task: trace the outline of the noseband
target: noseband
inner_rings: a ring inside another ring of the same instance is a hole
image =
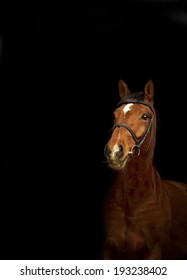
[[[140,154],[140,149],[150,131],[151,131],[152,127],[153,119],[153,114],[150,119],[150,122],[148,127],[145,133],[141,138],[137,138],[133,130],[125,124],[121,123],[120,124],[116,124],[112,127],[112,131],[114,131],[117,127],[121,128],[120,127],[127,129],[130,133],[134,140],[136,144],[131,148],[131,151],[129,151],[129,154],[132,154],[132,156],[139,156]],[[128,98],[129,99],[125,98],[118,103],[116,108],[120,107],[121,105],[131,103],[138,104],[142,104],[150,108],[150,109],[154,114],[154,110],[153,109],[146,101]]]

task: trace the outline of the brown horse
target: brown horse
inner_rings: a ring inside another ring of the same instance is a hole
[[[119,80],[119,94],[121,99],[114,112],[115,119],[111,137],[105,148],[105,155],[109,166],[116,171],[116,176],[107,196],[104,209],[104,241],[103,259],[180,259],[185,259],[187,255],[187,185],[177,182],[162,179],[154,166],[153,161],[157,126],[156,113],[154,107],[154,84],[150,79],[145,86],[144,91],[131,94],[125,81]]]

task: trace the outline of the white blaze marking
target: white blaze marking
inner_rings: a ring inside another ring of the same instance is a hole
[[[114,153],[119,151],[119,147],[116,143],[113,147],[113,151]]]
[[[111,154],[111,157],[115,157],[115,154],[119,151],[119,147],[118,144],[115,144],[113,147]],[[118,141],[120,137],[120,133],[118,139]]]
[[[133,104],[134,103],[130,103],[126,105],[125,105],[123,109],[124,114],[125,114],[133,108],[131,108]]]
[[[111,157],[115,158],[115,155],[119,150],[120,149],[118,144],[120,137],[120,130],[119,128],[119,133],[117,143],[115,144],[114,145],[111,152]],[[123,109],[124,115],[125,118],[125,114],[133,108],[131,108],[133,105],[133,103],[128,103],[130,104],[125,105]]]

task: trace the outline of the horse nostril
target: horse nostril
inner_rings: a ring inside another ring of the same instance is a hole
[[[116,154],[118,158],[122,157],[124,153],[124,149],[122,145],[119,145],[119,149],[117,153]]]
[[[111,152],[111,151],[108,146],[109,145],[105,145],[104,152],[105,157],[109,157],[109,156]]]

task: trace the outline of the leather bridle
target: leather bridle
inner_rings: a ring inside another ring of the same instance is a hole
[[[112,131],[113,131],[117,128],[121,128],[120,127],[127,129],[129,131],[135,142],[135,144],[128,153],[131,154],[134,156],[139,156],[140,154],[140,149],[146,138],[149,133],[150,132],[151,132],[153,122],[153,118],[154,110],[146,101],[134,99],[132,98],[124,98],[118,103],[116,109],[124,104],[132,103],[135,104],[142,104],[150,108],[150,109],[153,113],[151,116],[149,125],[146,131],[142,137],[141,138],[137,138],[137,137],[132,129],[124,123],[120,123],[116,124],[112,127]]]

